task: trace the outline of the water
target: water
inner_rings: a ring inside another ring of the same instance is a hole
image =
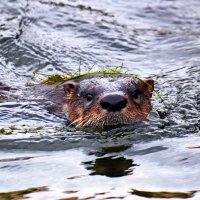
[[[141,200],[169,195],[177,199],[186,198],[200,200],[200,164],[199,148],[193,148],[200,145],[200,67],[199,12],[200,4],[198,0],[185,1],[177,0],[171,1],[167,0],[113,1],[109,0],[97,1],[82,1],[12,0],[0,0],[0,70],[1,82],[13,87],[11,92],[4,92],[0,97],[0,175],[1,179],[0,190],[0,199],[8,199],[31,197],[31,199],[109,199],[128,199]],[[70,71],[75,72],[81,58],[83,60],[82,71],[86,71],[95,64],[95,68],[99,69],[103,66],[116,66],[122,63],[126,69],[131,70],[143,77],[152,77],[156,82],[156,89],[166,102],[162,103],[155,93],[152,103],[154,107],[147,122],[124,127],[118,127],[108,130],[98,130],[94,129],[78,130],[67,126],[64,118],[52,114],[45,110],[43,105],[39,105],[32,96],[24,96],[24,92],[27,83],[38,83],[38,78],[32,80],[34,71],[50,73]]]

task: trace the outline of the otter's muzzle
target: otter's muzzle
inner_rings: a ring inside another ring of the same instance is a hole
[[[103,98],[100,103],[101,107],[106,110],[110,112],[116,112],[121,110],[126,107],[127,103],[127,102],[126,98],[121,95],[115,94],[111,95],[108,95]]]

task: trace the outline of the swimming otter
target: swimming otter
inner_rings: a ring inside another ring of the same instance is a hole
[[[136,121],[145,120],[151,110],[151,98],[154,87],[154,80],[146,80],[144,81],[129,75],[99,74],[94,74],[81,77],[74,80],[67,81],[61,85],[57,87],[50,85],[43,86],[39,85],[39,91],[37,88],[38,94],[42,94],[53,103],[54,111],[60,111],[65,113],[70,122],[78,127],[87,127],[92,126],[92,127],[108,125],[123,124],[130,124]]]

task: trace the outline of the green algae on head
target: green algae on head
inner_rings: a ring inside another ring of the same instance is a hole
[[[61,74],[54,74],[50,75],[38,72],[35,72],[34,75],[39,75],[47,78],[41,81],[41,83],[46,84],[56,84],[56,85],[64,83],[66,81],[73,80],[87,75],[100,74],[111,75],[124,74],[132,76],[138,77],[138,76],[132,73],[128,73],[131,71],[124,70],[123,65],[115,67],[116,68],[107,68],[100,70],[93,70],[93,67],[87,71],[82,73],[81,72],[80,68],[81,62],[78,68],[77,72],[73,73],[73,74],[68,72]]]
[[[124,64],[115,67],[113,68],[106,68],[98,70],[93,70],[93,65],[88,71],[81,73],[81,69],[82,61],[80,61],[80,63],[76,72],[74,73],[66,72],[62,74],[52,74],[50,75],[39,72],[35,72],[33,76],[37,75],[45,77],[47,77],[41,81],[42,84],[59,85],[64,83],[64,82],[76,79],[89,75],[101,74],[104,75],[122,75],[131,76],[144,82],[158,97],[161,101],[162,102],[164,102],[164,100],[162,96],[156,91],[152,87],[147,81],[143,80],[137,75],[130,70],[125,69],[123,65]]]

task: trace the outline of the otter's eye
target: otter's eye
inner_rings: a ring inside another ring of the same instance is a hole
[[[139,98],[140,92],[137,90],[136,90],[132,93],[132,97],[135,99]]]
[[[92,101],[93,99],[93,95],[89,94],[86,95],[87,101]]]

